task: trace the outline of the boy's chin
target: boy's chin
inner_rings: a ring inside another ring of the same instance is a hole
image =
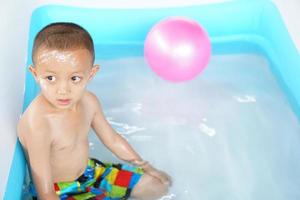
[[[69,109],[73,106],[71,105],[55,105],[56,108],[61,109]]]
[[[56,105],[57,108],[62,109],[71,109],[76,105],[73,103],[71,103],[67,105],[58,105],[60,104]]]
[[[74,106],[75,105],[74,102],[70,101],[69,103],[65,104],[57,103],[59,102],[52,103],[53,106],[58,109],[72,109]]]

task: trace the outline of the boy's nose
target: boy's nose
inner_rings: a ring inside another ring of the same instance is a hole
[[[70,91],[70,89],[67,82],[61,82],[58,87],[57,90],[57,94],[61,94],[60,95],[69,93]]]

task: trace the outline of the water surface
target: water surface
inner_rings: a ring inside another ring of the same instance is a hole
[[[244,55],[221,55],[213,56],[206,70],[194,80],[188,82],[176,84],[165,81],[155,75],[140,56],[132,56],[108,58],[99,59],[95,61],[101,65],[101,69],[88,88],[98,96],[101,101],[104,112],[112,127],[124,137],[143,158],[151,162],[154,166],[167,172],[173,177],[173,184],[168,195],[160,199],[193,200],[288,200],[300,200],[300,125],[290,107],[287,100],[269,68],[268,62],[262,57],[255,55]],[[104,161],[121,162],[101,144],[95,134],[91,130],[90,139],[90,154]],[[139,51],[133,48],[132,51]]]

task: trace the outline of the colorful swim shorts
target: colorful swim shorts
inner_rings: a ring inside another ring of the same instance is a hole
[[[128,199],[133,188],[142,176],[143,172],[142,168],[135,167],[124,164],[118,164],[104,163],[91,157],[88,161],[88,165],[86,168],[84,173],[77,179],[75,181],[54,183],[54,188],[56,193],[60,198],[62,200],[123,200]],[[30,193],[34,196],[36,196],[36,192],[32,183],[31,186]]]

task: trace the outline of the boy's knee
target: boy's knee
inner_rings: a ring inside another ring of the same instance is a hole
[[[154,192],[155,191],[161,196],[167,193],[169,188],[169,184],[165,184],[161,182],[161,181],[154,177],[152,177],[151,184],[150,184],[153,188]]]
[[[149,200],[156,199],[164,195],[168,192],[169,188],[169,186],[171,185],[162,183],[161,181],[156,178],[146,174],[145,173],[143,178],[139,184],[134,188],[133,193],[133,197],[134,197],[140,200]]]

